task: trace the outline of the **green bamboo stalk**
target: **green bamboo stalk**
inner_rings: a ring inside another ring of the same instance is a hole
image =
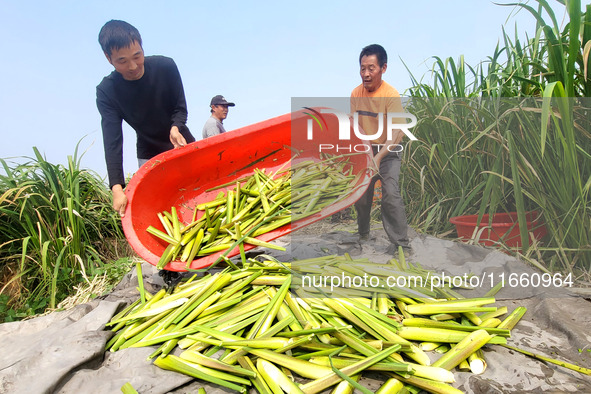
[[[467,359],[472,354],[487,343],[490,342],[493,337],[484,330],[478,330],[471,333],[459,342],[440,358],[431,365],[435,367],[441,367],[450,370],[458,365],[462,361]]]
[[[186,298],[178,298],[168,302],[159,304],[158,306],[153,306],[146,310],[140,310],[140,311],[130,315],[128,315],[112,323],[124,322],[136,319],[155,316],[161,313],[169,310],[174,309],[186,303],[190,299]]]
[[[291,381],[281,370],[271,363],[263,359],[257,359],[257,369],[272,390],[276,394],[282,394],[283,392],[291,394],[304,394],[297,384]]]
[[[315,335],[309,334],[311,335],[304,336],[297,339],[291,338],[287,345],[283,347],[276,350],[276,352],[280,353],[284,353],[292,350],[301,346],[306,343],[310,342],[314,336]]]
[[[376,394],[382,394],[399,393],[400,391],[404,386],[404,384],[399,380],[395,378],[389,378],[376,392]]]
[[[169,340],[162,345],[162,349],[160,354],[164,357],[168,355],[177,345],[179,340],[179,338]]]
[[[225,363],[217,359],[211,358],[204,355],[199,352],[190,350],[186,350],[179,355],[180,358],[187,361],[205,366],[211,368],[237,375],[249,377],[256,377],[256,373],[250,370],[239,367]]]
[[[149,335],[154,332],[158,330],[157,324],[153,324],[145,328],[140,332],[131,337],[124,342],[120,344],[118,350],[122,350],[130,347],[136,343],[142,340]],[[116,348],[112,351],[117,350]]]
[[[243,368],[252,372],[255,374],[255,378],[251,378],[251,382],[256,389],[258,393],[263,394],[272,394],[271,390],[265,381],[261,378],[260,374],[256,374],[257,370],[251,360],[246,356],[242,356],[238,358],[238,361]]]
[[[512,330],[515,326],[527,311],[527,308],[523,307],[524,306],[519,306],[504,320],[496,327],[498,328]]]
[[[262,338],[250,339],[245,339],[226,341],[222,341],[221,346],[226,347],[233,348],[240,348],[247,347],[257,349],[279,349],[289,344],[290,340],[286,338],[276,337],[266,337]]]
[[[471,334],[470,332],[455,330],[435,328],[425,327],[409,327],[405,326],[400,329],[398,333],[401,337],[408,340],[437,342],[450,343],[458,343]],[[506,338],[498,336],[496,336],[489,338],[490,344],[504,344],[507,342]]]
[[[462,391],[453,387],[448,384],[427,379],[411,376],[406,377],[401,375],[395,374],[390,375],[403,382],[420,388],[426,391],[431,393],[444,394],[463,394]]]
[[[215,296],[215,304],[213,304],[204,309],[197,317],[202,318],[214,314],[218,312],[225,312],[230,309],[234,305],[240,303],[243,299],[240,297],[234,297],[230,298],[220,301],[222,293],[216,291]]]
[[[200,330],[193,326],[188,327],[178,330],[174,330],[174,326],[170,326],[167,333],[166,331],[149,339],[145,339],[129,347],[140,347],[151,346],[160,343],[165,342],[171,339],[181,338],[187,335],[192,334]]]
[[[122,393],[125,394],[138,394],[138,393],[129,382],[126,382],[121,388]]]
[[[287,292],[288,292],[291,284],[291,276],[287,276],[286,281],[282,284],[280,288],[267,306],[264,313],[262,318],[254,324],[252,328],[247,335],[247,339],[252,339],[262,335],[272,324],[283,301]]]
[[[374,364],[389,356],[400,349],[400,346],[395,345],[386,349],[385,349],[350,366],[341,369],[341,372],[350,376],[357,374]],[[338,375],[332,372],[330,374],[301,386],[302,391],[307,394],[317,393],[343,380]]]
[[[478,326],[481,328],[493,328],[498,327],[498,326],[501,322],[501,320],[497,318],[489,318],[489,319],[482,321],[482,323]]]
[[[333,369],[325,367],[303,360],[283,354],[264,349],[248,349],[248,352],[258,357],[285,367],[295,372],[303,377],[311,379],[318,379],[331,373]]]
[[[335,367],[332,362],[332,358],[330,356],[329,359],[330,365],[333,371],[338,377],[342,379],[342,381],[341,382],[337,384],[337,386],[345,382],[352,386],[356,389],[360,391],[364,394],[372,394],[372,392],[363,386],[358,383],[357,380],[353,379],[353,378],[348,376]],[[336,391],[336,386],[335,389]]]
[[[123,335],[126,340],[130,339],[144,330],[155,324],[167,315],[173,311],[171,310],[166,310],[161,313],[150,318],[140,324],[138,321],[138,325],[134,328],[126,331],[127,332]]]
[[[354,386],[350,383],[346,381],[341,381],[343,382],[338,383],[335,387],[331,392],[331,394],[353,394],[354,388]],[[354,380],[356,382],[361,378],[360,374],[358,374],[350,377],[350,379]]]
[[[333,347],[323,350],[319,350],[314,352],[308,353],[304,353],[295,357],[301,360],[309,361],[310,360],[316,357],[328,356],[329,355],[337,356],[348,347],[345,345],[339,348]]]
[[[504,286],[504,281],[500,281],[485,294],[484,297],[494,297]]]
[[[415,314],[414,309],[421,309],[421,307],[434,307],[433,309],[440,307],[443,309],[446,307],[478,307],[489,304],[493,304],[495,301],[495,297],[484,297],[480,298],[458,299],[451,300],[428,303],[417,304],[413,305],[407,305],[407,310],[410,307],[409,313]]]
[[[505,337],[510,337],[510,330],[506,329],[490,327],[472,326],[463,325],[453,322],[436,321],[434,320],[422,318],[412,318],[408,319],[404,319],[402,322],[403,325],[407,327],[424,327],[446,329],[458,331],[467,331],[472,332],[483,328],[490,334],[494,334]]]
[[[484,373],[487,366],[482,349],[480,349],[475,352],[469,356],[468,361],[471,372],[478,375]]]
[[[367,368],[367,370],[376,371],[405,372],[403,373],[415,373],[414,367],[407,363],[399,362],[381,361]],[[330,356],[325,356],[315,357],[309,360],[315,364],[326,366],[331,366],[331,360],[333,366],[340,369],[353,364],[357,361],[353,359],[339,358]],[[415,364],[421,372],[421,376],[429,370],[428,376],[436,376],[440,377],[444,375],[444,379],[448,380],[454,376],[449,371],[427,366],[421,366]]]
[[[246,388],[233,383],[237,381],[242,384],[246,384],[251,385],[250,381],[217,371],[207,368],[205,368],[197,364],[187,362],[174,355],[169,355],[165,357],[158,357],[154,362],[155,365],[163,369],[179,372],[190,376],[228,388],[242,393],[246,393]]]
[[[457,313],[480,312],[489,312],[496,311],[496,307],[464,306],[454,306],[427,304],[416,304],[414,305],[407,305],[405,310],[409,313],[413,315],[425,315],[445,313]]]
[[[507,313],[508,310],[506,306],[502,306],[497,309],[497,311],[484,313],[480,315],[480,317],[483,321],[488,319],[491,318],[499,317],[500,316]]]
[[[284,337],[289,338],[308,335],[311,334],[321,334],[330,333],[344,329],[344,328],[339,328],[331,326],[332,327],[325,327],[308,329],[295,331],[287,331],[276,334],[280,337]],[[351,328],[351,326],[347,326],[346,328]]]
[[[539,360],[548,362],[568,369],[588,375],[591,375],[591,369],[586,368],[582,367],[566,362],[560,360],[554,359],[541,355],[526,351],[522,349],[505,344],[503,346],[510,349]]]

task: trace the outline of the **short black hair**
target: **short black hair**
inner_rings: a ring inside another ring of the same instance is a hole
[[[109,20],[101,29],[99,33],[99,43],[104,53],[111,57],[112,50],[118,50],[129,46],[136,42],[141,46],[142,42],[141,36],[138,30],[133,26],[125,21],[117,20]]]
[[[360,65],[362,57],[367,56],[376,55],[378,63],[380,67],[387,63],[387,54],[385,50],[381,45],[377,44],[372,44],[363,48],[360,54],[359,59]]]

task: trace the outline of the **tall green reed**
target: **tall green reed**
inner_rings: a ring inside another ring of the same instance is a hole
[[[453,231],[449,218],[461,214],[491,214],[502,211],[518,211],[523,247],[522,251],[528,258],[542,260],[549,268],[570,270],[574,267],[591,268],[590,224],[591,146],[589,101],[573,97],[589,97],[591,80],[588,68],[589,53],[591,49],[591,5],[582,13],[580,1],[567,1],[566,10],[569,20],[561,32],[555,14],[546,0],[539,0],[537,9],[525,4],[508,4],[529,11],[537,21],[535,36],[522,42],[516,33],[512,39],[503,28],[503,47],[496,46],[492,56],[475,68],[466,65],[461,57],[457,63],[450,59],[434,58],[433,84],[420,83],[412,76],[411,100],[407,109],[420,119],[413,133],[420,139],[408,146],[402,182],[411,222],[426,231],[443,234]],[[525,223],[525,212],[531,210],[540,211],[551,234],[543,247],[530,248]]]
[[[0,159],[4,172],[0,177],[0,270],[2,274],[2,286],[0,293],[7,293],[13,288],[11,296],[19,298],[10,301],[16,308],[27,304],[33,312],[41,312],[46,305],[53,309],[60,300],[69,294],[74,286],[90,277],[103,266],[102,255],[109,238],[123,238],[120,221],[110,206],[110,193],[100,177],[94,173],[81,168],[77,145],[74,155],[68,157],[67,166],[49,163],[34,147],[34,158],[23,164],[9,164],[5,159]]]

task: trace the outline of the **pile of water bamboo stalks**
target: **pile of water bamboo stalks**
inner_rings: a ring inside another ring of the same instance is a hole
[[[152,225],[146,229],[149,233],[169,243],[156,266],[160,269],[164,268],[169,261],[178,259],[187,264],[187,270],[194,259],[222,251],[233,250],[237,245],[244,254],[244,244],[277,249],[284,249],[256,238],[261,235],[303,218],[316,214],[326,207],[346,197],[358,181],[360,174],[354,174],[347,155],[331,156],[325,155],[321,161],[304,161],[294,165],[288,170],[267,174],[264,170],[256,169],[252,175],[217,188],[235,186],[219,193],[215,199],[200,204],[195,207],[192,220],[188,223],[181,223],[174,207],[157,215],[164,231]],[[198,219],[198,212],[202,213]]]
[[[317,393],[332,387],[335,393],[369,390],[358,382],[365,373],[380,374],[384,382],[378,393],[412,392],[455,393],[461,392],[453,387],[454,371],[459,370],[482,374],[486,368],[483,347],[506,346],[512,330],[526,310],[520,306],[509,313],[506,307],[495,307],[494,290],[483,297],[469,299],[444,286],[431,290],[419,285],[393,289],[357,286],[353,289],[305,286],[306,275],[329,274],[347,265],[348,271],[341,270],[341,275],[352,275],[362,267],[383,280],[394,275],[431,275],[428,271],[406,262],[401,252],[400,258],[391,260],[389,264],[374,264],[364,259],[353,259],[348,256],[331,256],[285,263],[264,255],[243,260],[240,268],[234,266],[202,277],[194,276],[172,288],[149,295],[140,283],[140,299],[113,317],[107,325],[115,334],[107,345],[107,350],[114,351],[130,347],[157,346],[150,357],[157,366],[241,392],[253,389],[261,393]],[[591,373],[588,369],[549,359],[544,359],[586,374]]]

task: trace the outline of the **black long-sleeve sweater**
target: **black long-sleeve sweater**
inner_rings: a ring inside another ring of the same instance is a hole
[[[144,75],[137,81],[126,81],[119,72],[114,71],[103,79],[97,87],[97,107],[102,117],[101,121],[105,154],[110,187],[118,184],[125,186],[123,163],[123,142],[122,121],[125,120],[137,133],[137,158],[142,159],[150,159],[158,154],[173,148],[169,138],[171,126],[176,126],[188,142],[196,141],[186,126],[187,116],[187,107],[181,77],[174,61],[170,58],[162,56],[147,56],[144,63]]]

